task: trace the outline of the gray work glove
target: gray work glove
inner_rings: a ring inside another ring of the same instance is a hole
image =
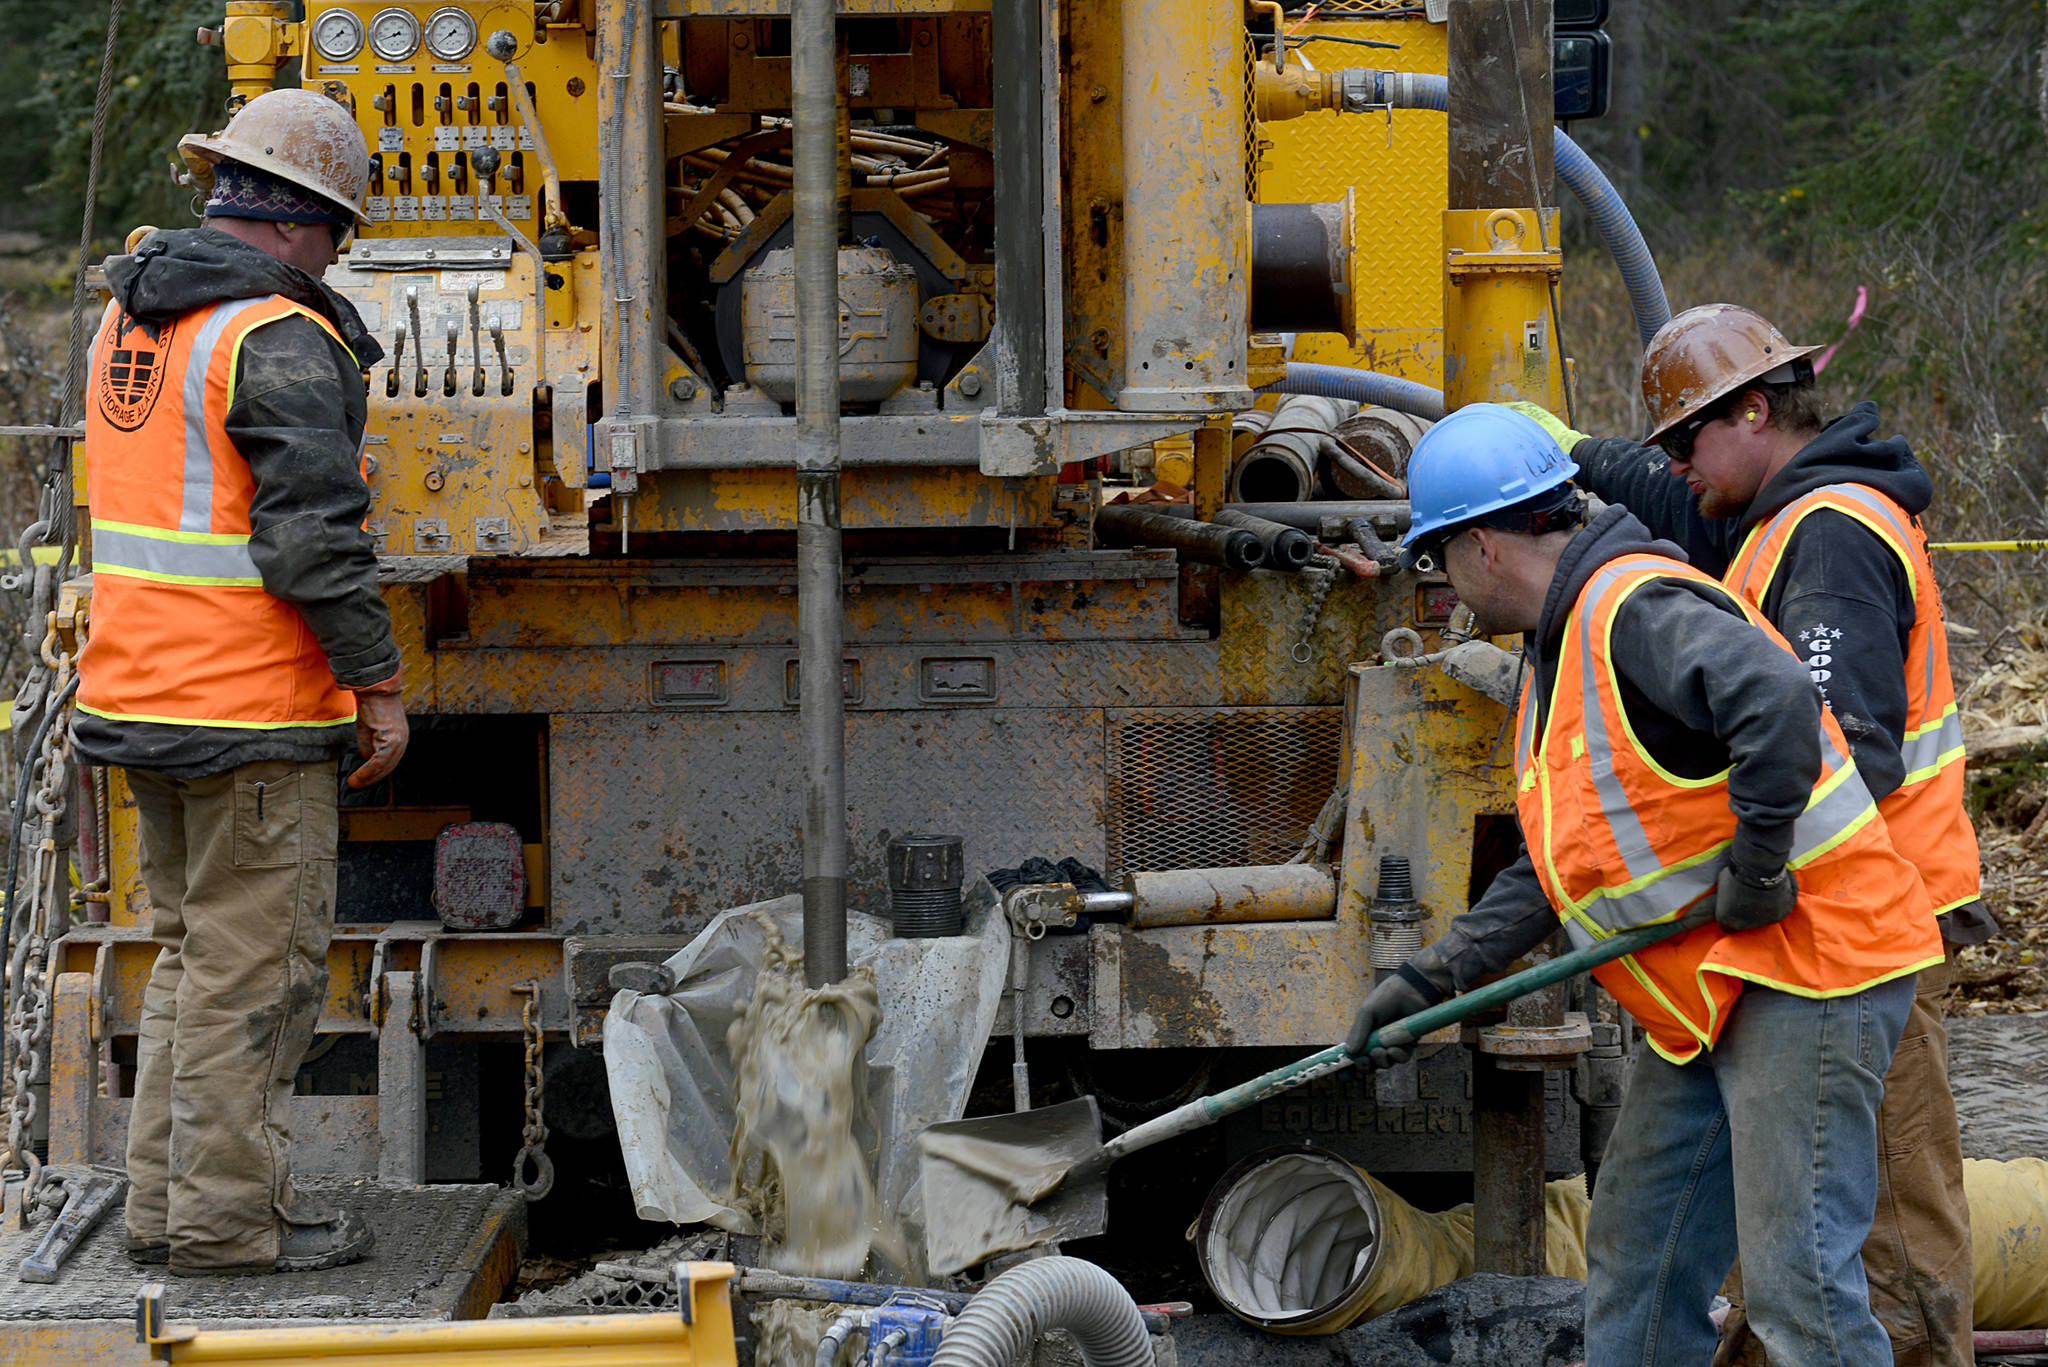
[[[1368,1040],[1374,1031],[1445,1000],[1451,993],[1449,986],[1433,980],[1412,960],[1372,988],[1358,1012],[1344,1045],[1347,1052],[1355,1061],[1365,1053]],[[1377,1068],[1391,1067],[1406,1061],[1412,1055],[1415,1042],[1412,1036],[1394,1040],[1386,1040],[1371,1050],[1370,1061]]]
[[[1764,876],[1730,862],[1722,870],[1717,881],[1714,910],[1715,920],[1723,930],[1733,933],[1751,930],[1775,924],[1783,920],[1795,908],[1798,892],[1796,878],[1789,869],[1781,868],[1772,876]]]

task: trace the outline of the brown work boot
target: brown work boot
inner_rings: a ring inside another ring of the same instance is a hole
[[[140,1265],[167,1265],[169,1254],[168,1243],[139,1243],[129,1242],[126,1248],[126,1255],[131,1262]]]
[[[315,1223],[281,1222],[279,1228],[279,1251],[273,1265],[249,1264],[212,1267],[187,1267],[171,1261],[167,1270],[178,1276],[233,1276],[331,1269],[360,1260],[374,1247],[375,1236],[368,1224],[351,1211],[339,1211],[332,1220]]]

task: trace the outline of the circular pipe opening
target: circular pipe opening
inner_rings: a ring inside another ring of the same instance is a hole
[[[1206,1281],[1223,1306],[1250,1323],[1282,1332],[1307,1332],[1360,1293],[1378,1259],[1383,1218],[1376,1198],[1358,1171],[1327,1151],[1294,1148],[1255,1154],[1227,1172],[1207,1200],[1197,1231],[1197,1255]]]
[[[1253,451],[1246,454],[1239,464],[1234,481],[1233,501],[1255,503],[1300,502],[1309,496],[1308,481],[1298,462],[1290,456]]]

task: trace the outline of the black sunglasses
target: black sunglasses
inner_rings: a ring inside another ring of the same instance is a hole
[[[1656,443],[1672,461],[1689,462],[1698,433],[1709,423],[1719,420],[1727,412],[1727,405],[1717,403],[1693,418],[1676,426],[1658,437]]]

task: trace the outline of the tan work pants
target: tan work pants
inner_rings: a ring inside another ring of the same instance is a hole
[[[158,956],[145,991],[127,1153],[130,1190],[125,1216],[131,1245],[169,1244],[172,1263],[192,1269],[268,1267],[277,1257],[279,1219],[288,1216],[307,1222],[327,1213],[296,1205],[290,1181],[287,1106],[293,1078],[311,1041],[327,987],[326,950],[332,932],[337,848],[337,764],[260,761],[205,778],[184,780],[130,770],[140,817],[142,873],[150,895]]]
[[[1872,1308],[1892,1340],[1895,1367],[1968,1367],[1972,1364],[1973,1272],[1968,1203],[1963,1187],[1958,1119],[1948,1081],[1948,1044],[1940,1004],[1952,980],[1952,970],[1945,964],[1919,972],[1914,1004],[1885,1082],[1885,1095],[1878,1114],[1880,1157],[1878,1197],[1874,1225],[1862,1249]],[[1729,1294],[1736,1303],[1715,1364],[1762,1364],[1766,1357],[1741,1317],[1739,1269],[1730,1279]]]

